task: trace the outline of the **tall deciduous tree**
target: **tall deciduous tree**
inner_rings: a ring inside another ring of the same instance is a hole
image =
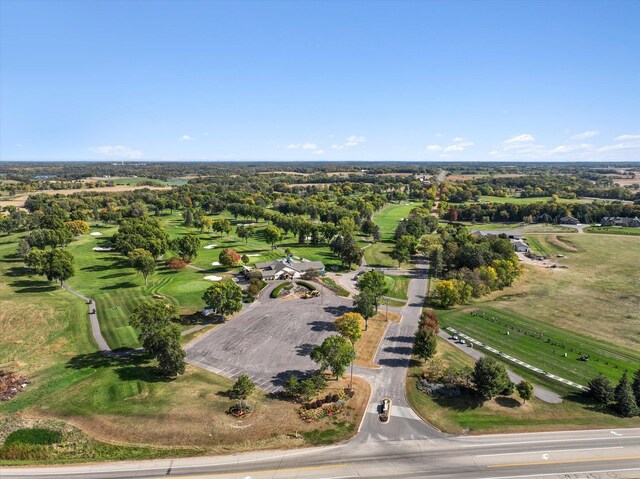
[[[385,281],[385,274],[378,272],[372,270],[364,273],[358,277],[358,289],[361,291],[367,291],[373,299],[376,311],[377,312],[380,300],[388,291]]]
[[[275,246],[275,244],[282,240],[283,235],[281,230],[277,227],[273,225],[265,227],[264,233],[265,239],[271,246]]]
[[[343,376],[348,365],[355,360],[356,354],[353,345],[345,338],[339,335],[334,335],[326,338],[321,345],[315,347],[311,353],[311,359],[317,363],[322,370],[330,369],[337,379]]]
[[[531,383],[525,380],[523,380],[516,385],[516,389],[519,395],[523,400],[524,404],[528,400],[529,400],[533,397],[534,387]]]
[[[219,260],[220,264],[226,267],[231,267],[238,266],[242,259],[239,253],[237,253],[234,249],[230,248],[226,248],[220,252],[219,256]]]
[[[360,314],[351,312],[343,315],[336,319],[334,323],[334,327],[339,334],[350,341],[355,351],[355,344],[362,336],[362,323],[364,322],[364,318]],[[353,361],[351,364],[351,372],[350,389],[353,385]]]
[[[362,291],[357,295],[355,296],[353,301],[354,311],[359,314],[364,318],[365,322],[365,330],[369,329],[368,328],[368,320],[373,317],[376,313],[376,307],[374,299],[371,294],[367,291]]]
[[[129,320],[131,326],[139,330],[138,338],[146,352],[158,360],[158,366],[167,376],[176,376],[184,373],[186,365],[184,360],[185,354],[180,344],[180,333],[172,321],[179,318],[177,306],[171,304],[155,301],[146,301],[137,306]]]
[[[419,358],[424,361],[431,358],[435,355],[437,347],[437,336],[434,331],[423,327],[419,327],[415,335],[415,340],[413,350],[414,354]]]
[[[184,261],[188,263],[197,257],[201,246],[201,242],[199,238],[196,234],[188,234],[175,239],[171,243],[171,248],[181,256]]]
[[[204,293],[203,299],[210,308],[217,314],[224,317],[228,315],[241,310],[242,306],[242,288],[232,281],[221,281],[211,285]]]
[[[128,254],[128,257],[132,267],[137,271],[143,275],[145,285],[148,285],[148,277],[156,270],[156,263],[151,253],[141,248],[136,248]]]

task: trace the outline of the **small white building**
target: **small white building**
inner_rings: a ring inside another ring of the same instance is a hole
[[[300,278],[310,272],[316,272],[320,274],[325,274],[325,265],[320,261],[294,262],[289,259],[277,260],[266,262],[257,262],[254,269],[245,269],[246,273],[251,274],[257,271],[262,279],[267,280],[294,279]]]

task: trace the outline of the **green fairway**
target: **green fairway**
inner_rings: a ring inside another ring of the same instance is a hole
[[[584,385],[599,373],[603,373],[616,383],[624,372],[633,373],[640,363],[640,353],[595,340],[571,331],[566,331],[525,318],[506,314],[490,307],[485,306],[471,311],[439,311],[439,316],[444,327],[451,327],[503,352],[543,370]],[[590,357],[588,361],[579,360],[584,353]],[[472,311],[476,311],[477,315],[470,315]]]
[[[526,224],[516,222],[512,223],[479,223],[473,224],[465,223],[468,229],[472,231],[502,231],[506,232],[510,231],[517,232],[524,234],[563,233],[569,233],[567,234],[577,233],[577,229],[557,224],[543,223],[538,223]]]
[[[138,347],[137,332],[128,325],[128,318],[137,305],[154,294],[159,294],[180,307],[183,313],[190,313],[205,306],[201,296],[211,283],[202,279],[204,274],[188,268],[178,271],[173,271],[161,266],[149,279],[149,285],[145,287],[142,276],[133,270],[124,256],[116,252],[95,252],[92,248],[98,246],[109,246],[111,236],[116,232],[117,228],[106,228],[100,229],[92,228],[92,231],[100,231],[102,236],[83,235],[70,245],[69,249],[76,258],[76,275],[68,281],[69,286],[81,293],[95,299],[102,332],[109,345],[114,349],[124,347]]]
[[[381,238],[384,240],[392,240],[396,227],[401,220],[409,216],[410,211],[419,205],[419,203],[392,203],[387,205],[374,216],[373,220],[380,228]]]
[[[403,276],[389,275],[385,275],[385,284],[388,289],[386,296],[399,299],[406,300],[408,299],[407,292],[410,280],[410,278]]]
[[[367,265],[374,267],[396,267],[398,266],[397,262],[389,257],[389,254],[393,247],[393,241],[381,241],[383,242],[373,243],[368,247],[364,249],[364,257]]]

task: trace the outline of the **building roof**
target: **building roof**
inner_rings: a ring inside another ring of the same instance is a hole
[[[324,270],[326,266],[320,261],[298,262],[288,262],[285,260],[274,260],[267,262],[259,262],[255,264],[256,268],[261,270],[264,275],[271,276],[276,274],[286,268],[294,271],[301,272]]]

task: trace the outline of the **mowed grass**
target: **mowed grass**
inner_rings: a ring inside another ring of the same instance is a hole
[[[549,202],[553,199],[550,197],[509,197],[487,196],[481,196],[480,198],[483,203],[505,203],[525,205],[542,202]],[[575,198],[574,199],[558,198],[557,203],[589,203],[593,200]]]
[[[602,226],[598,227],[596,226],[592,226],[584,229],[585,233],[606,234],[623,235],[640,236],[640,228],[626,227],[618,227]]]
[[[376,213],[373,219],[374,223],[379,226],[382,240],[393,240],[393,235],[398,224],[401,220],[408,217],[411,210],[419,205],[419,203],[390,203]]]
[[[515,222],[513,223],[485,223],[467,224],[467,227],[472,231],[494,231],[515,232],[519,232],[523,234],[560,233],[577,233],[576,229],[564,226],[559,224],[541,223],[524,224],[522,223]]]
[[[179,306],[182,313],[189,314],[203,307],[202,295],[211,283],[203,279],[204,274],[188,268],[178,271],[169,270],[163,264],[149,279],[149,284],[145,287],[143,278],[131,268],[126,257],[116,252],[93,252],[93,247],[111,245],[110,239],[118,228],[92,228],[92,231],[100,231],[104,236],[83,235],[67,247],[76,258],[76,275],[68,281],[70,287],[96,301],[97,310],[102,332],[110,347],[114,349],[126,347],[133,348],[139,347],[136,331],[128,323],[129,316],[138,305],[145,300],[151,299],[154,294],[162,295],[169,301]]]
[[[422,418],[444,432],[455,434],[466,433],[472,434],[515,433],[530,431],[551,431],[558,430],[627,427],[639,427],[640,417],[632,418],[620,418],[610,412],[583,401],[581,397],[576,395],[568,396],[561,404],[549,404],[534,398],[523,405],[517,393],[509,397],[499,397],[489,401],[483,401],[473,395],[464,395],[460,398],[434,399],[416,389],[417,379],[425,365],[416,363],[408,372],[406,387],[406,398]],[[475,365],[473,359],[452,345],[439,338],[437,357],[441,358],[446,366],[458,367]]]
[[[551,256],[552,261],[567,268],[550,269],[534,266],[525,266],[524,275],[511,287],[478,300],[473,306],[477,308],[489,307],[508,315],[554,326],[567,331],[578,331],[592,338],[633,350],[640,350],[640,253],[640,238],[627,236],[611,236],[576,234],[569,236],[535,236],[538,242],[535,249],[550,255],[562,254],[561,258]]]
[[[392,260],[389,256],[389,254],[393,248],[393,237],[396,229],[400,221],[409,216],[410,211],[419,205],[419,203],[390,203],[373,216],[373,222],[380,227],[381,241],[377,243],[373,243],[364,249],[364,258],[368,265],[376,267],[391,267],[398,266],[396,261]]]
[[[472,309],[477,315],[471,315],[469,310],[438,311],[443,327],[451,327],[501,351],[548,372],[584,385],[600,372],[610,378],[614,383],[618,381],[624,372],[631,374],[640,366],[640,353],[592,339],[572,331],[567,331],[531,320],[506,314],[486,306],[478,309]],[[583,361],[579,358],[584,354],[591,356],[588,361]]]
[[[405,276],[393,275],[385,275],[385,284],[388,289],[386,296],[398,299],[407,300],[408,298],[407,293],[410,280],[411,279]]]

